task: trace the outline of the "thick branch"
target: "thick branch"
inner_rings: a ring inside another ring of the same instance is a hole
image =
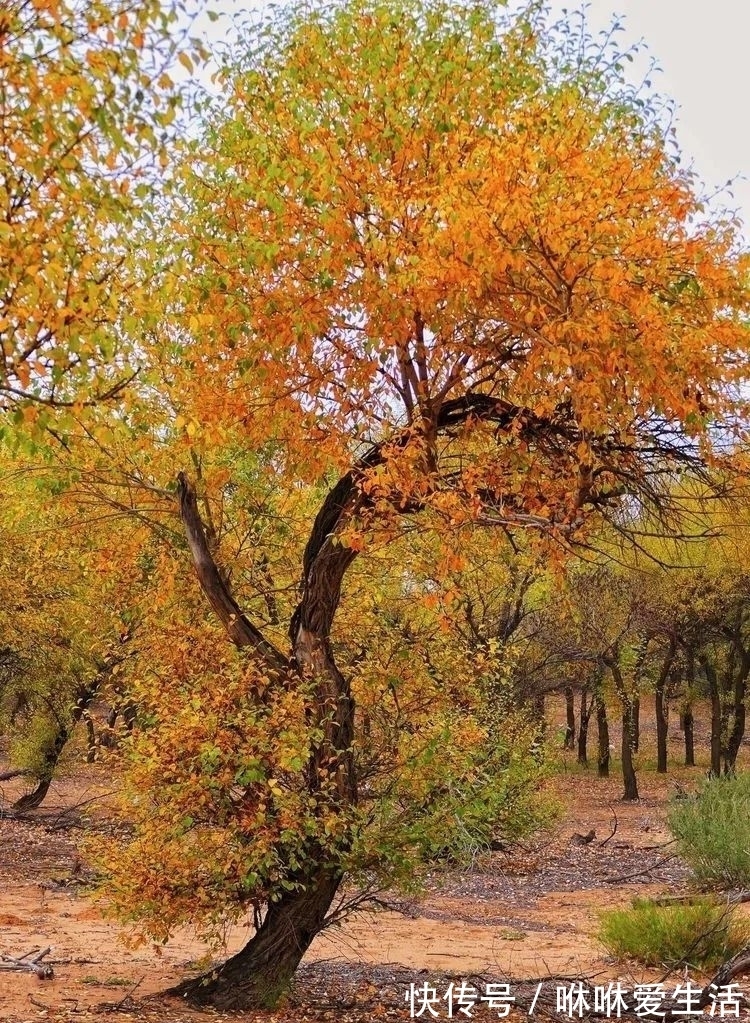
[[[234,644],[239,648],[252,647],[271,670],[277,672],[288,672],[290,665],[288,659],[271,643],[261,633],[244,614],[232,595],[209,550],[204,527],[198,510],[195,490],[181,471],[178,475],[178,492],[181,516],[199,582],[213,609],[221,621]]]

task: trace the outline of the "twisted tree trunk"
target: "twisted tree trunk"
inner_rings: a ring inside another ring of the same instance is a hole
[[[341,874],[321,870],[305,878],[301,889],[285,895],[277,902],[270,904],[262,924],[250,941],[237,953],[216,969],[179,985],[170,991],[194,1005],[209,1005],[220,1009],[273,1008],[288,989],[301,960],[315,937],[324,928],[326,916],[341,883]]]
[[[85,711],[93,701],[99,689],[102,679],[101,674],[89,685],[80,690],[75,704],[71,710],[69,720],[62,717],[58,718],[56,731],[51,744],[47,748],[43,757],[41,770],[37,775],[37,785],[34,790],[22,796],[13,803],[13,809],[18,812],[25,812],[39,807],[45,799],[51,785],[59,760],[70,737]]]
[[[307,677],[312,683],[309,711],[311,723],[320,737],[313,748],[307,768],[307,790],[325,812],[340,812],[357,803],[357,787],[353,753],[354,705],[348,682],[336,665],[330,642],[330,631],[339,602],[342,579],[356,552],[338,542],[338,532],[355,512],[359,498],[353,474],[348,474],[330,493],[316,519],[304,558],[303,593],[290,625],[291,656],[287,658],[263,637],[237,606],[212,557],[198,510],[195,492],[182,474],[179,479],[181,514],[201,586],[238,648],[251,647],[279,684],[288,685]],[[226,1009],[266,1008],[274,1006],[290,985],[301,959],[322,927],[343,878],[331,850],[323,850],[312,840],[301,867],[290,880],[296,887],[268,905],[262,924],[244,948],[217,968],[177,986],[172,992],[192,1003]],[[340,852],[344,852],[348,840],[342,839]]]
[[[232,641],[258,659],[272,685],[295,686],[303,679],[310,682],[308,712],[316,739],[307,767],[306,784],[311,798],[324,814],[346,814],[358,800],[354,758],[354,706],[349,683],[335,663],[329,638],[344,575],[357,553],[341,541],[341,533],[371,501],[361,484],[371,470],[384,462],[386,454],[413,441],[413,426],[385,445],[375,445],[329,492],[315,520],[303,559],[302,597],[290,624],[291,651],[288,657],[271,644],[240,609],[216,563],[198,509],[195,491],[182,472],[177,476],[180,512],[199,583]],[[180,985],[173,991],[193,1003],[236,1009],[264,1008],[274,1004],[291,983],[295,970],[316,933],[322,928],[343,876],[337,862],[342,861],[349,842],[345,830],[337,848],[319,849],[313,841],[293,878],[294,889],[269,905],[261,926],[245,947],[230,960],[201,976]],[[546,419],[491,395],[470,392],[435,406],[427,401],[421,413],[426,477],[431,477],[437,435],[473,418],[495,423],[498,429],[515,428],[521,438],[542,445],[549,439],[552,456],[557,457],[559,436],[576,443],[581,437],[566,408]],[[424,495],[394,495],[397,511],[406,515],[423,507]],[[512,503],[506,495],[503,515],[513,515]],[[522,505],[517,509],[524,522],[529,518]],[[537,710],[543,716],[543,694]]]

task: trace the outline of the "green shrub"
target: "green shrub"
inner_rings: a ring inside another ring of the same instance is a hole
[[[696,797],[675,802],[669,814],[669,826],[678,843],[679,852],[693,869],[699,881],[710,886],[750,888],[750,773],[743,773],[737,776],[712,779],[707,782]]]
[[[634,900],[631,908],[608,911],[602,914],[599,939],[609,952],[619,958],[629,958],[649,966],[665,965],[671,967],[684,963],[710,970],[730,958],[750,941],[750,925],[738,918],[733,908],[708,898],[700,898],[693,902],[662,905],[643,899]]]

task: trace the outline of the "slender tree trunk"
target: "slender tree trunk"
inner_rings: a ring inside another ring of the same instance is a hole
[[[629,696],[618,660],[619,654],[607,660],[622,707],[622,725],[621,762],[624,787],[623,800],[630,801],[639,799],[636,774],[633,759],[634,730],[635,726],[634,707],[634,700]]]
[[[667,747],[668,741],[668,717],[664,689],[657,686],[655,693],[655,711],[657,742],[657,773],[667,773],[668,751]]]
[[[746,709],[745,705],[746,689],[746,676],[743,671],[736,679],[734,688],[733,723],[731,731],[728,737],[725,755],[725,773],[734,773],[738,753],[744,737],[746,721]]]
[[[686,652],[686,668],[687,698],[684,704],[681,719],[681,725],[684,733],[685,755],[685,766],[695,767],[695,759],[694,730],[693,696],[695,689],[695,654],[692,647],[687,647]]]
[[[591,706],[588,700],[588,687],[584,686],[581,691],[580,698],[580,704],[578,745],[577,762],[583,765],[588,765],[587,747],[588,731],[591,710]]]
[[[691,767],[695,767],[694,734],[694,718],[692,706],[688,705],[685,710],[682,716],[685,748],[685,766]]]
[[[624,786],[623,801],[639,800],[639,796],[633,758],[634,713],[632,704],[628,703],[623,707],[622,724],[622,743],[621,747],[622,769]]]
[[[631,711],[632,717],[632,749],[634,753],[638,753],[640,744],[640,696],[638,694],[633,698]]]
[[[655,686],[655,711],[657,738],[657,773],[667,773],[668,717],[667,683],[676,651],[676,639],[671,637]]]
[[[576,726],[574,692],[572,687],[567,686],[564,691],[566,706],[566,730],[564,742],[564,748],[572,750],[575,746]]]
[[[597,689],[595,698],[596,700],[598,743],[598,753],[597,772],[599,777],[609,777],[610,752],[610,740],[608,722],[605,702],[598,688]]]
[[[14,810],[22,812],[39,807],[47,795],[60,757],[75,727],[98,691],[101,679],[97,678],[92,684],[80,691],[76,703],[72,709],[69,720],[60,719],[52,743],[44,753],[42,769],[38,777],[38,783],[36,788],[18,799],[13,805]]]
[[[710,742],[711,756],[710,776],[719,777],[721,770],[722,736],[723,717],[721,696],[716,672],[711,664],[705,657],[701,661],[708,681],[711,705],[711,738]]]
[[[341,881],[341,875],[322,872],[308,879],[304,890],[287,893],[277,902],[270,904],[263,923],[250,941],[224,964],[201,977],[183,982],[170,992],[180,996],[192,1004],[209,1005],[222,1010],[244,1009],[250,1006],[257,1008],[273,1008],[286,992],[303,957],[313,940],[323,927],[326,915],[335,897]]]

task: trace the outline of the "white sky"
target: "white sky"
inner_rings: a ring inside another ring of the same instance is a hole
[[[660,70],[649,76],[656,90],[676,102],[675,128],[685,164],[694,168],[708,195],[722,189],[714,204],[738,211],[745,225],[745,236],[750,242],[750,94],[750,0],[628,0],[591,0],[586,4],[588,25],[593,33],[608,28],[616,16],[622,21],[625,30],[617,37],[622,47],[644,40],[647,54],[628,68],[635,81],[642,80],[652,57]],[[264,0],[215,0],[209,5],[223,16],[266,5]],[[566,9],[573,12],[581,8],[581,0],[548,0],[554,20]],[[228,30],[227,19],[223,17],[208,27],[207,35],[215,39]],[[515,8],[523,0],[510,0],[509,7]],[[724,188],[731,178],[731,189]]]
[[[739,212],[745,225],[745,236],[750,239],[750,79],[750,0],[622,0],[590,0],[587,19],[592,31],[607,28],[615,16],[621,17],[625,31],[617,37],[625,44],[644,40],[650,57],[656,59],[660,72],[650,76],[655,90],[675,100],[677,106],[675,125],[684,163],[691,165],[710,192],[723,187],[727,181],[746,174],[719,197],[720,204]],[[554,15],[560,15],[563,9],[574,10],[581,4],[551,0],[550,5]],[[633,74],[645,71],[648,61],[633,65]]]

